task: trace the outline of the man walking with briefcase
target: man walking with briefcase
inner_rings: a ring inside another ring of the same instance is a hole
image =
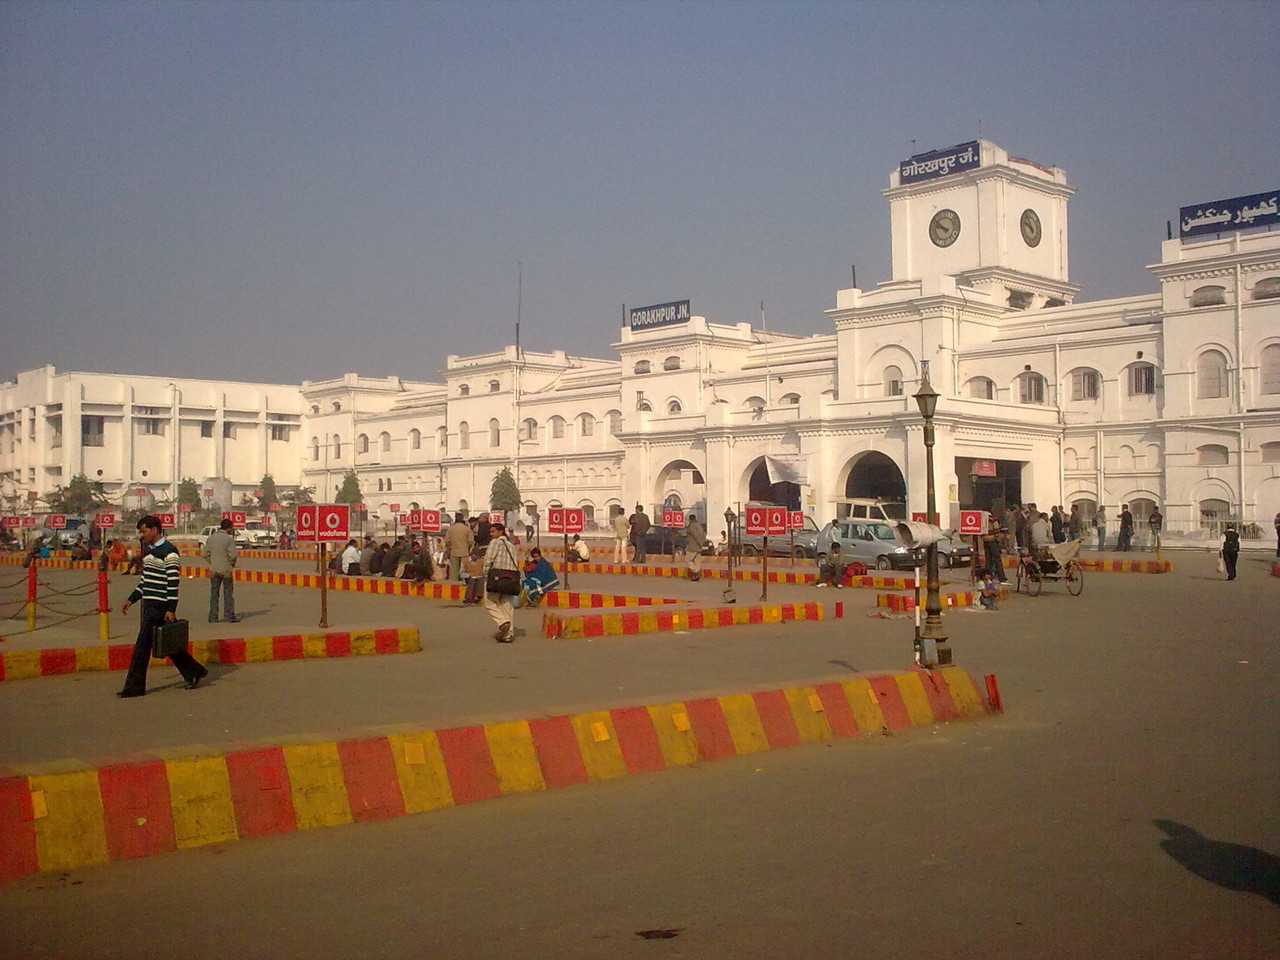
[[[141,623],[124,686],[116,695],[123,698],[138,697],[145,694],[147,670],[157,627],[175,620],[181,574],[180,556],[178,550],[164,536],[160,520],[153,514],[139,520],[137,526],[142,543],[149,548],[143,561],[141,580],[122,606],[122,613],[127,613],[133,602],[142,601]],[[186,689],[194,689],[209,673],[185,648],[169,653],[170,659],[184,677]]]

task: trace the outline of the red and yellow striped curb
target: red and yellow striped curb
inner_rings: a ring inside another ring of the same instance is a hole
[[[571,638],[613,635],[629,635],[685,629],[699,629],[715,627],[782,622],[796,620],[823,620],[823,604],[815,602],[764,605],[730,606],[700,609],[683,608],[669,611],[647,611],[571,616],[548,612],[543,614],[543,633],[550,638]]]
[[[1101,572],[1151,573],[1155,574],[1166,573],[1172,571],[1172,565],[1170,561],[1108,560],[1080,557],[1080,561],[1085,570]]]
[[[914,594],[883,594],[877,594],[876,603],[877,607],[886,607],[896,612],[913,612],[916,606]],[[963,591],[952,593],[940,594],[943,607],[957,608],[975,606],[980,594],[976,591]],[[1009,598],[1010,592],[1007,586],[1003,585],[997,589],[997,599],[1004,600]]]
[[[1273,576],[1280,577],[1280,562],[1274,562],[1271,566],[1271,575]]]
[[[586,608],[601,608],[683,604],[688,602],[681,599],[602,594],[591,594],[561,591],[551,591],[544,595],[541,602],[545,606],[571,609]]]
[[[340,631],[192,640],[188,651],[204,663],[247,663],[312,658],[338,658],[352,656],[417,652],[421,650],[419,629],[413,625],[354,631]],[[0,653],[0,681],[60,675],[84,671],[127,670],[133,651],[133,643],[5,651]],[[152,664],[165,662],[153,658]]]
[[[201,754],[169,749],[95,765],[73,762],[0,770],[0,881],[259,836],[394,817],[528,791],[587,783],[797,745],[980,716],[995,710],[966,672],[955,666],[868,675],[795,687],[447,729],[371,734],[336,741],[281,743]]]

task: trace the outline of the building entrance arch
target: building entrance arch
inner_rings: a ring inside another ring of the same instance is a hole
[[[844,498],[876,498],[887,501],[905,503],[907,498],[907,489],[904,475],[895,461],[879,451],[865,451],[848,462],[844,486]]]
[[[685,509],[696,510],[706,516],[706,487],[704,475],[698,467],[689,460],[676,459],[669,462],[656,473],[650,499],[656,516],[660,518],[662,507],[672,508],[677,505]]]
[[[749,473],[747,483],[747,501],[754,503],[768,503],[784,506],[793,511],[801,509],[801,487],[794,482],[786,481],[771,483],[768,468],[764,457],[759,457],[748,467]]]

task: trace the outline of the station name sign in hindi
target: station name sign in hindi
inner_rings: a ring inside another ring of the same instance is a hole
[[[1179,239],[1183,238],[1234,231],[1280,223],[1280,190],[1268,193],[1251,195],[1179,208]]]
[[[630,328],[636,330],[687,322],[690,318],[690,301],[685,300],[631,309],[630,314]]]
[[[979,141],[972,141],[947,148],[916,155],[899,163],[900,185],[933,179],[979,167],[981,163]]]

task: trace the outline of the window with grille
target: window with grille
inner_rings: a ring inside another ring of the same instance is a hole
[[[82,429],[81,446],[87,446],[100,447],[104,445],[105,416],[82,416]]]
[[[1077,370],[1072,372],[1072,400],[1096,400],[1099,395],[1099,384],[1100,378],[1097,372],[1093,370]]]
[[[1142,363],[1129,366],[1129,394],[1133,396],[1142,395],[1154,395],[1156,391],[1156,383],[1155,368],[1152,364]]]
[[[1036,373],[1024,373],[1020,378],[1020,401],[1025,404],[1044,404],[1046,394],[1044,377]]]

